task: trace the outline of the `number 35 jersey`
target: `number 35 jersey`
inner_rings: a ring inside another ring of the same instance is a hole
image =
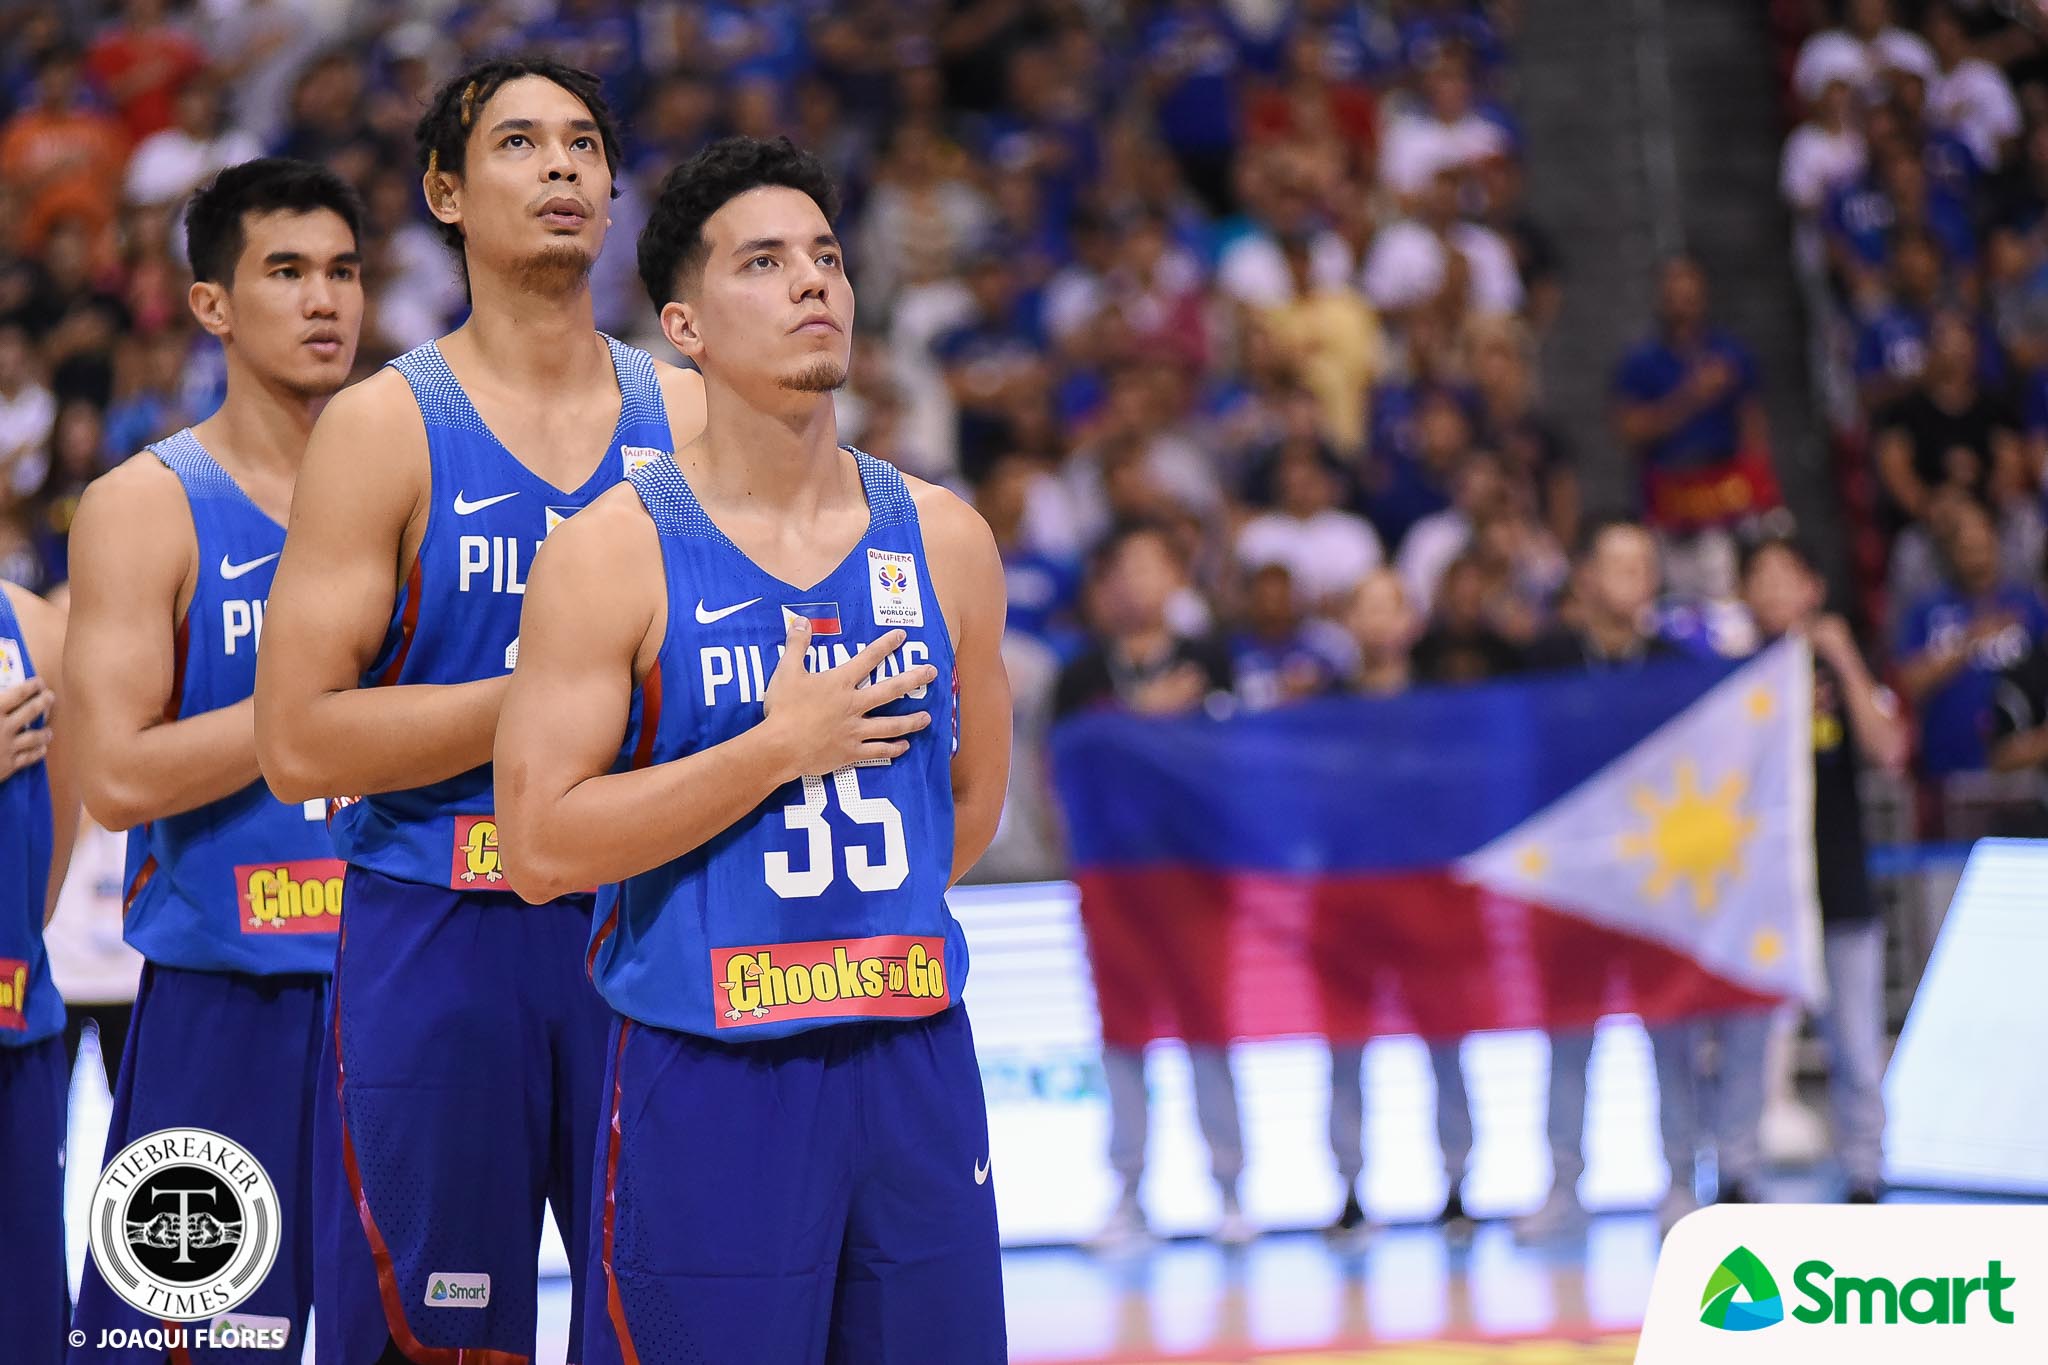
[[[869,530],[836,569],[816,586],[800,589],[773,577],[745,556],[709,519],[672,459],[663,459],[629,476],[658,529],[668,596],[666,632],[656,664],[634,696],[617,771],[669,761],[734,738],[763,721],[763,693],[780,660],[792,616],[813,624],[806,666],[814,673],[841,664],[892,628],[907,639],[877,670],[876,680],[929,662],[938,680],[871,714],[931,713],[903,757],[790,781],[760,806],[688,855],[600,892],[590,956],[592,977],[615,1011],[648,1025],[736,1041],[782,1036],[837,1023],[925,1017],[957,1003],[968,965],[964,939],[945,902],[955,839],[950,765],[956,741],[954,655],[929,570],[914,503],[901,475],[883,461],[854,451],[870,512]]]

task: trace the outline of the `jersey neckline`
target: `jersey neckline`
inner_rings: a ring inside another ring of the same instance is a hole
[[[622,343],[602,331],[595,331],[606,344],[620,400],[618,417],[596,463],[585,480],[574,489],[565,489],[539,474],[516,455],[482,416],[442,352],[439,337],[425,344],[435,363],[448,377],[457,400],[481,432],[510,463],[540,487],[569,500],[582,500],[592,493],[594,484],[605,478],[612,453],[619,445],[632,411]]]

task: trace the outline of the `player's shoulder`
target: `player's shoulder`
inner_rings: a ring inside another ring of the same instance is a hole
[[[595,579],[623,576],[613,587],[629,588],[660,555],[655,524],[635,488],[625,482],[609,488],[550,532],[542,545],[541,558],[556,573],[571,573]]]
[[[191,531],[188,510],[186,519],[165,518],[166,503],[186,507],[186,497],[180,477],[151,451],[146,449],[132,455],[90,482],[81,497],[71,531],[74,546],[92,541],[98,536],[112,531],[130,543],[138,537],[161,544],[172,535]]]
[[[62,649],[66,623],[66,612],[63,608],[26,588],[10,581],[0,580],[0,596],[4,596],[19,625],[25,646],[39,671],[47,672],[55,669]]]
[[[315,437],[345,433],[353,440],[364,438],[424,441],[425,427],[419,404],[406,377],[392,366],[383,366],[364,378],[339,390],[325,405],[314,427]],[[367,445],[361,453],[374,456],[380,448]]]

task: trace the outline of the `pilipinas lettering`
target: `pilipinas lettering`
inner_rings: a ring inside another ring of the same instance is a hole
[[[767,684],[787,646],[737,645],[701,645],[698,650],[703,705],[708,706],[757,703],[764,698]],[[931,661],[928,643],[920,640],[908,640],[882,662],[867,680],[871,684]],[[805,664],[808,671],[819,672],[842,665],[865,649],[869,642],[845,643],[813,643],[807,650]],[[922,700],[928,693],[928,684],[909,692],[910,699]]]
[[[814,941],[714,949],[711,954],[714,1012],[718,1029],[741,1028],[775,1021],[826,1018],[920,1018],[940,1012],[950,1005],[943,938],[890,935],[862,939]]]

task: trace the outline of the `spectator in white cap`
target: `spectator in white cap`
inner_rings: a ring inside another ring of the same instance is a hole
[[[1794,89],[1810,108],[1819,104],[1831,79],[1842,77],[1855,89],[1872,99],[1880,97],[1882,66],[1874,46],[1891,36],[1909,36],[1893,25],[1890,0],[1844,0],[1840,25],[1812,35],[1802,46],[1796,60],[1793,78]]]
[[[1949,5],[1937,3],[1926,16],[1925,33],[1939,70],[1928,82],[1926,115],[1930,123],[1956,134],[1969,148],[1981,169],[1995,173],[2004,163],[2006,151],[2023,128],[2022,112],[2007,77],[1997,66],[1974,55],[1958,15]]]
[[[1825,261],[1818,219],[1832,193],[1858,181],[1868,165],[1868,151],[1863,131],[1857,122],[1855,104],[1861,65],[1847,53],[1837,51],[1833,55],[1823,54],[1824,69],[1817,95],[1809,99],[1810,117],[1789,136],[1783,151],[1780,174],[1780,190],[1796,220],[1796,247],[1802,266],[1816,272]]]

